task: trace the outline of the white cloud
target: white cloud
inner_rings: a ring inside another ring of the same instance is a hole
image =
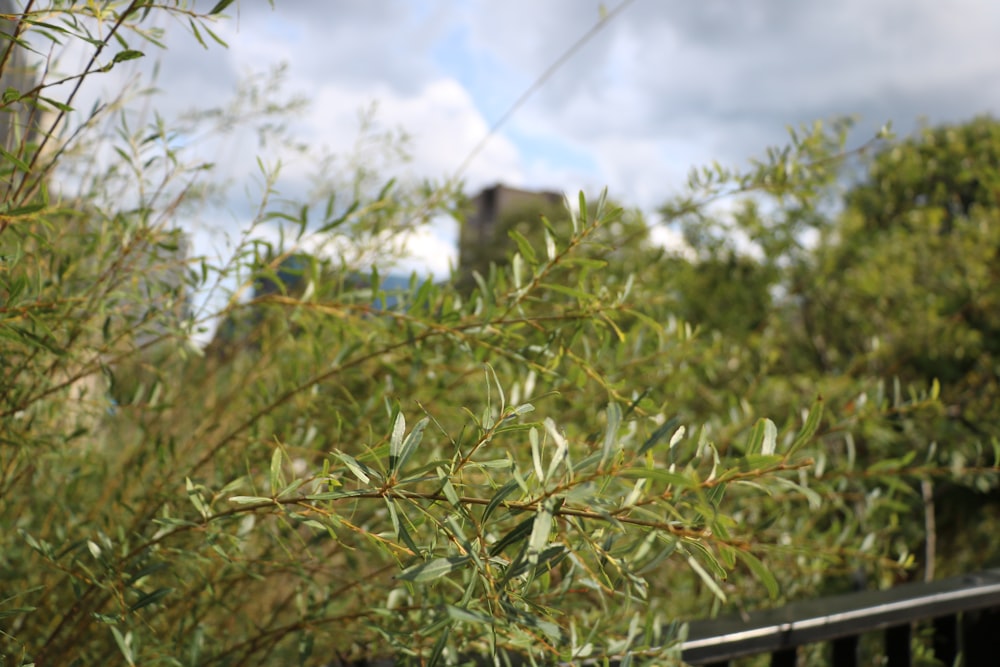
[[[1000,53],[1000,5],[992,0],[901,0],[812,3],[799,0],[756,0],[752,3],[711,0],[682,3],[637,0],[569,60],[484,148],[465,175],[470,191],[498,181],[520,186],[597,193],[605,184],[614,198],[651,212],[682,184],[689,167],[715,160],[737,165],[784,138],[786,125],[859,112],[871,128],[891,119],[903,131],[924,115],[933,122],[962,120],[983,112],[1000,113],[1000,89],[993,84]],[[377,100],[381,128],[404,128],[412,137],[409,164],[383,163],[388,172],[441,180],[452,174],[500,114],[558,57],[599,19],[599,3],[570,0],[451,3],[444,0],[333,0],[268,3],[256,0],[239,4],[238,19],[214,26],[231,48],[202,50],[177,22],[167,21],[169,52],[137,62],[148,68],[157,57],[163,64],[157,108],[170,113],[195,106],[218,105],[231,96],[240,75],[289,62],[288,92],[311,95],[313,106],[293,124],[297,138],[343,153],[355,145],[358,110]],[[241,179],[255,170],[255,139],[240,134],[208,147]],[[288,197],[302,196],[317,165],[289,154],[281,190]],[[413,240],[413,246],[440,273],[448,234],[440,232]],[[130,70],[122,67],[102,79],[110,89]]]

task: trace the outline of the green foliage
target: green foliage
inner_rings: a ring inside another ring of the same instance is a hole
[[[0,514],[8,521],[0,536],[0,653],[13,664],[315,665],[391,654],[418,664],[520,652],[541,663],[622,655],[670,660],[684,619],[838,589],[859,568],[881,584],[908,574],[929,526],[921,482],[974,494],[994,486],[998,445],[959,421],[993,428],[994,210],[980,200],[941,233],[939,204],[914,196],[907,233],[870,222],[871,193],[887,154],[924,149],[920,143],[891,144],[874,156],[872,176],[833,210],[846,128],[804,130],[745,174],[718,168],[696,173],[690,194],[664,208],[696,247],[692,261],[651,248],[642,216],[585,197],[536,225],[503,224],[511,243],[469,287],[419,280],[389,291],[367,252],[454,204],[454,188],[382,182],[363,154],[343,182],[328,182],[322,160],[315,201],[273,204],[275,172],[266,169],[256,227],[281,224],[282,243],[268,243],[248,230],[228,263],[193,255],[173,225],[178,211],[197,209],[215,190],[197,181],[212,170],[184,155],[185,131],[260,117],[253,80],[233,108],[196,114],[178,135],[159,120],[135,130],[126,112],[113,136],[72,133],[57,150],[59,117],[4,155],[0,255]],[[25,16],[17,28],[89,44],[97,58],[85,78],[136,56],[128,41],[157,42],[146,16],[168,11],[189,20],[195,35],[211,35],[209,19],[178,3],[104,3],[100,9],[114,29],[96,43],[85,30],[96,6],[54,2]],[[192,336],[218,323],[216,342],[202,350]],[[343,248],[337,262],[303,248]],[[117,156],[107,164],[77,161],[97,153]],[[710,205],[735,196],[731,217]],[[266,102],[263,106],[282,115],[297,107]],[[54,187],[53,170],[79,189]],[[918,176],[899,173],[902,192]],[[752,260],[731,233],[763,258]],[[73,106],[72,93],[49,109]]]

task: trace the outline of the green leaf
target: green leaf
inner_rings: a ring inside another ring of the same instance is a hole
[[[554,238],[548,227],[544,231],[544,239],[548,261],[551,261],[555,259],[557,255],[557,250]]]
[[[417,422],[417,423],[403,441],[402,447],[395,470],[399,471],[403,469],[405,465],[419,445],[422,440],[423,433],[430,420],[426,417]]]
[[[529,265],[534,266],[538,263],[534,250],[531,246],[530,242],[521,234],[516,230],[511,230],[509,233],[510,238],[514,240],[518,247],[520,253],[524,259]]]
[[[657,428],[643,444],[639,448],[637,453],[641,455],[653,448],[657,443],[667,436],[667,434],[672,432],[680,422],[679,417],[673,417]]]
[[[764,429],[763,440],[761,444],[760,453],[764,455],[771,455],[775,452],[777,440],[777,428],[772,420],[765,418],[764,420]]]
[[[43,96],[39,96],[38,100],[46,103],[52,106],[57,110],[66,112],[70,112],[74,111],[73,107],[61,101],[56,99]]]
[[[708,572],[704,568],[694,557],[689,555],[687,559],[688,564],[698,575],[710,590],[721,602],[725,603],[727,599],[726,595],[713,576]]]
[[[445,608],[450,618],[458,622],[466,622],[493,626],[497,620],[493,616],[479,612],[475,612],[465,608],[461,608],[453,605],[446,605]]]
[[[444,482],[442,486],[442,490],[449,502],[455,507],[461,507],[462,505],[461,500],[454,487],[450,479],[445,478]]]
[[[883,460],[870,465],[867,469],[867,474],[872,475],[898,470],[906,467],[913,461],[918,451],[914,449],[910,451],[901,457]]]
[[[222,12],[234,2],[234,0],[220,0],[207,14],[211,15],[217,14]]]
[[[594,296],[590,293],[586,291],[554,283],[544,283],[539,285],[540,288],[548,290],[576,298],[580,301],[590,301],[594,299]]]
[[[786,453],[789,457],[809,442],[817,431],[822,419],[823,411],[823,403],[821,397],[812,406],[802,429]]]
[[[209,509],[205,504],[203,497],[198,489],[189,478],[185,478],[186,489],[189,499],[199,513],[204,519],[208,519],[210,515]]]
[[[405,418],[401,410],[396,417],[390,439],[389,456],[389,473],[392,474],[398,469],[399,460],[403,449],[403,441],[405,430]]]
[[[684,474],[658,468],[647,468],[635,467],[622,470],[618,473],[620,477],[631,479],[649,479],[679,488],[691,488],[697,485],[696,481]]]
[[[271,491],[276,494],[285,484],[282,467],[283,453],[280,447],[276,447],[272,455],[270,465],[270,477]]]
[[[389,497],[385,497],[385,501],[389,512],[391,522],[398,538],[416,555],[421,551],[414,541],[409,533],[403,520],[405,517],[401,519],[398,513],[394,500]]]
[[[127,632],[124,636],[121,633],[116,627],[112,626],[110,629],[117,644],[122,654],[125,658],[128,664],[133,666],[135,665],[132,647],[132,637],[131,632]]]
[[[755,454],[761,452],[766,435],[767,429],[766,422],[770,420],[762,418],[756,421],[748,439],[745,449],[746,454]]]
[[[113,61],[115,64],[144,57],[144,53],[136,50],[126,49],[115,54]]]
[[[510,479],[504,484],[490,500],[484,511],[481,523],[486,524],[488,519],[498,506],[515,490],[520,486],[516,479]]]
[[[21,171],[26,173],[31,171],[31,167],[25,162],[13,154],[0,147],[0,156],[1,156],[10,162]]]
[[[735,552],[737,557],[744,562],[753,574],[765,587],[769,595],[772,600],[777,598],[779,594],[779,586],[777,581],[773,574],[768,570],[760,560],[750,552],[737,549]]]
[[[551,479],[560,465],[568,459],[569,449],[569,445],[567,440],[559,431],[555,423],[551,418],[547,417],[544,422],[544,426],[552,439],[555,443],[556,447],[551,459],[543,481]]]
[[[335,454],[355,477],[364,484],[371,484],[371,477],[379,477],[375,472],[346,453],[340,452],[335,452]]]
[[[472,559],[468,556],[455,556],[444,558],[437,558],[430,561],[423,562],[405,569],[395,578],[418,583],[432,581],[442,577],[460,568]]]
[[[136,611],[142,608],[156,603],[168,595],[174,589],[168,588],[161,588],[144,595],[138,600],[130,606],[130,611]]]
[[[28,216],[43,210],[47,207],[45,203],[36,203],[18,207],[7,211],[6,215],[10,217]]]
[[[428,667],[436,667],[441,661],[450,636],[451,629],[451,625],[447,624],[440,632],[440,636],[436,642],[428,661]]]
[[[607,424],[601,457],[599,465],[603,465],[611,454],[618,439],[618,432],[620,428],[622,417],[622,412],[620,406],[613,402],[608,405],[606,412],[606,416]]]
[[[556,498],[547,498],[538,509],[528,542],[528,562],[534,564],[538,562],[538,557],[547,544],[551,531],[553,523],[553,514],[556,503]]]
[[[233,503],[245,505],[250,504],[273,504],[274,500],[272,498],[252,496],[231,496],[228,500]]]
[[[491,556],[495,556],[502,552],[505,548],[525,539],[532,533],[536,516],[533,516],[520,523],[503,537],[491,546],[489,552]]]
[[[354,201],[345,211],[345,212],[336,218],[328,220],[317,230],[317,234],[324,234],[342,225],[357,211],[360,206],[360,201]]]

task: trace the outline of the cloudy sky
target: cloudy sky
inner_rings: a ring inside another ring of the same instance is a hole
[[[1000,114],[1000,3],[995,0],[837,0],[633,0],[575,53],[503,126],[463,172],[469,193],[497,181],[523,187],[595,192],[605,185],[617,200],[652,211],[681,186],[690,167],[714,160],[738,165],[784,139],[786,126],[848,114],[860,115],[859,144],[890,119],[898,131],[911,130],[921,117],[933,122],[964,120],[983,113]],[[215,28],[230,48],[202,50],[180,23],[165,21],[170,49],[143,64],[158,63],[166,111],[225,103],[241,78],[286,62],[285,92],[308,96],[312,103],[294,122],[296,137],[336,153],[347,152],[357,139],[358,111],[377,102],[377,127],[405,129],[411,135],[409,174],[439,179],[452,176],[492,125],[561,56],[619,3],[580,0],[277,0],[239,0]],[[413,266],[443,274],[453,253],[454,227],[440,223],[412,241]],[[223,153],[252,173],[254,140],[235,137]],[[293,194],[301,187],[308,167],[290,163],[283,187]]]

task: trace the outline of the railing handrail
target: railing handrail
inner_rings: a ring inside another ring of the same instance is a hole
[[[778,608],[751,612],[745,616],[692,621],[682,651],[684,661],[691,664],[719,662],[761,653],[771,653],[809,644],[834,640],[918,621],[952,615],[960,612],[1000,607],[1000,568],[931,582],[904,584],[887,590],[858,592],[794,602]]]

